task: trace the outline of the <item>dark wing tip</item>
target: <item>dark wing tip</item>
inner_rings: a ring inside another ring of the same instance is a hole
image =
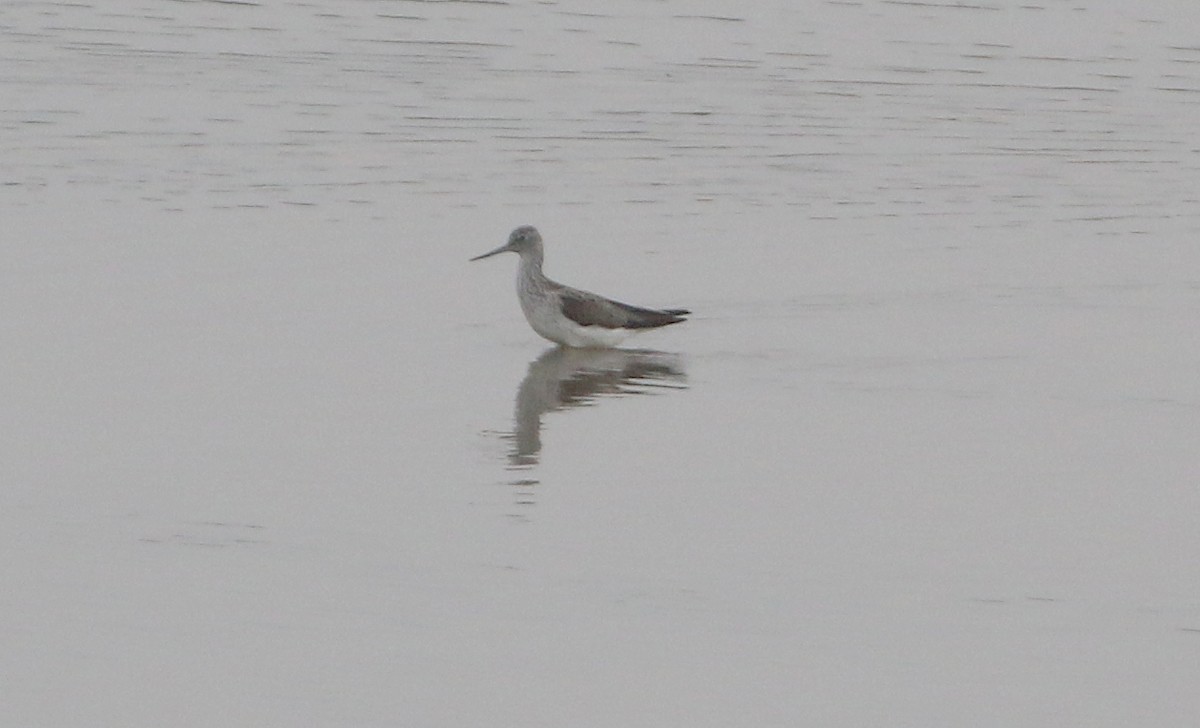
[[[627,312],[627,318],[624,326],[631,329],[654,328],[682,322],[686,320],[683,316],[691,312],[685,309],[649,309],[616,302],[612,302]]]
[[[684,321],[681,316],[691,312],[683,309],[659,310],[643,308],[615,301],[582,291],[567,289],[560,294],[561,313],[569,319],[583,326],[598,326],[611,329],[623,328],[630,329],[654,328]]]

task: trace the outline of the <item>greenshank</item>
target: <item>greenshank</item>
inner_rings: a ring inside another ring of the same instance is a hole
[[[518,298],[525,317],[536,333],[545,338],[566,347],[591,348],[615,346],[631,334],[681,322],[691,312],[685,309],[648,309],[611,300],[590,292],[566,286],[551,280],[542,273],[543,243],[541,236],[534,226],[522,226],[513,230],[506,244],[470,260],[475,261],[505,252],[515,252],[521,257],[516,280]]]

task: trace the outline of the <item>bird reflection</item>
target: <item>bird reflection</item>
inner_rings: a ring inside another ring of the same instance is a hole
[[[516,396],[514,443],[509,458],[512,467],[528,467],[537,464],[541,446],[541,416],[548,412],[593,404],[599,397],[647,394],[666,389],[686,389],[685,376],[680,356],[674,354],[645,350],[609,349],[579,349],[555,347],[546,351],[532,362]]]

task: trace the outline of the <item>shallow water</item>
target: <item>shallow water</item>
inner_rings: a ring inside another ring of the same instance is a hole
[[[0,9],[4,219],[0,432],[6,445],[0,503],[2,722],[18,725],[968,725],[1190,725],[1197,710],[1197,468],[1200,254],[1198,10],[1185,2],[1032,4],[909,2],[573,4],[370,1],[279,6],[226,2],[18,3]],[[511,256],[468,264],[520,223],[540,226],[552,277],[637,304],[693,308],[693,319],[609,353],[556,352],[526,327],[514,299]]]

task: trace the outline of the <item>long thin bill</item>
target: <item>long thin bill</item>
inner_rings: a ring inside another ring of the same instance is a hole
[[[504,244],[496,249],[481,255],[471,258],[469,262],[480,260],[509,250],[508,244]]]

